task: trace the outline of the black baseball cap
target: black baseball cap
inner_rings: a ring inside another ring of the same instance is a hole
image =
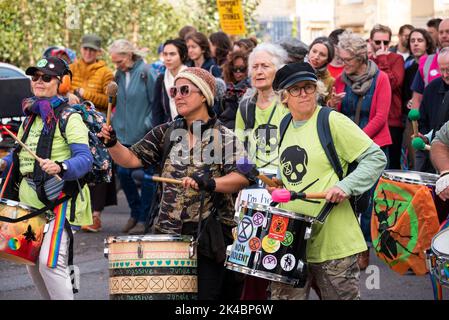
[[[68,66],[66,62],[61,59],[57,57],[49,57],[41,59],[37,62],[36,66],[32,66],[27,68],[25,72],[27,76],[28,75],[33,76],[38,70],[45,74],[53,76],[62,76],[66,74],[71,74]]]
[[[301,63],[296,63],[288,64],[283,67],[276,72],[275,78],[272,86],[275,91],[286,89],[290,87],[296,83],[303,81],[308,81],[317,82],[318,80],[316,73],[313,67],[308,63],[303,62]]]

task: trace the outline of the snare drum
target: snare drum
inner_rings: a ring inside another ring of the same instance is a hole
[[[110,237],[105,240],[105,256],[109,259],[110,289],[110,300],[197,300],[197,261],[196,256],[191,256],[191,249],[192,237],[168,235],[145,235],[143,236],[128,236]]]
[[[401,274],[405,274],[410,268],[416,275],[423,275],[427,273],[425,251],[430,248],[433,236],[438,232],[439,224],[436,203],[438,199],[434,192],[437,175],[412,171],[386,170],[381,177],[374,193],[373,213],[371,223],[371,232],[373,245],[379,258],[389,265],[391,269]]]
[[[0,220],[0,258],[20,264],[35,265],[38,258],[44,235],[44,229],[47,221],[43,214],[23,221],[14,223],[5,222]],[[0,199],[0,217],[15,219],[22,217],[31,213],[37,209],[28,206],[15,201],[4,199]]]
[[[236,239],[228,253],[226,260],[227,269],[265,279],[295,285],[304,286],[306,278],[306,241],[310,237],[313,218],[301,215],[277,208],[253,203],[243,202],[241,208],[241,219],[237,230]]]
[[[444,229],[436,234],[434,238],[432,239],[431,250],[429,257],[430,263],[430,270],[431,274],[435,277],[440,284],[449,287],[449,229]]]

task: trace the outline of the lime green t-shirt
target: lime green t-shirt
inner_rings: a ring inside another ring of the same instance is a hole
[[[248,158],[259,168],[273,169],[275,173],[277,169],[278,157],[279,126],[282,120],[289,111],[278,99],[274,99],[271,105],[267,108],[263,110],[259,107],[256,106],[255,113],[255,123],[253,129],[246,133],[245,132],[245,125],[239,109],[237,112],[235,126],[235,132],[240,141],[245,142],[246,134],[248,139]]]
[[[88,145],[88,130],[79,114],[74,114],[70,116],[66,129],[67,143],[61,133],[57,125],[53,139],[51,160],[56,161],[61,161],[71,158],[71,153],[69,144],[75,143]],[[86,184],[82,189],[82,197],[79,194],[76,201],[75,220],[72,224],[79,226],[92,224],[92,217],[89,188]],[[45,206],[38,198],[37,194],[24,178],[20,184],[19,193],[19,198],[21,202],[35,208],[41,208]],[[41,117],[37,117],[32,125],[27,139],[25,143],[33,152],[36,152],[37,144],[43,128],[43,123]],[[23,175],[33,172],[35,160],[26,150],[22,149],[19,154],[20,171]],[[18,137],[21,138],[23,134],[23,127],[21,126],[18,133]],[[69,200],[67,213],[70,212],[70,202]],[[83,202],[81,198],[84,198]]]
[[[279,152],[279,165],[283,184],[289,190],[299,192],[311,183],[312,185],[303,192],[308,193],[326,191],[335,185],[339,180],[333,168],[328,160],[319,140],[317,129],[317,116],[321,107],[317,107],[317,109],[311,118],[303,125],[297,128],[291,123],[285,133]],[[343,258],[363,251],[367,249],[360,227],[349,201],[347,200],[334,207],[323,224],[313,223],[312,234],[307,244],[307,261],[314,263],[320,263],[325,261]],[[330,128],[335,147],[344,171],[347,172],[348,165],[356,159],[372,145],[372,140],[357,126],[347,117],[337,112],[331,112],[329,118]],[[314,217],[318,216],[325,203],[324,199],[319,204],[306,202],[301,200],[297,200],[282,204],[281,208],[293,212]]]

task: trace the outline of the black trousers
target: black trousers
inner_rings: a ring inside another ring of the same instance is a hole
[[[389,164],[389,169],[401,169],[401,153],[403,136],[404,128],[396,127],[389,127],[390,133],[392,140],[392,145],[388,146]]]

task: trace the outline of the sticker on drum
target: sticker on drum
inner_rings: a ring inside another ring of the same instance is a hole
[[[244,243],[248,241],[253,235],[254,229],[253,223],[249,217],[245,216],[241,221],[238,228],[238,236],[237,238],[240,243]]]
[[[286,231],[284,239],[281,243],[282,245],[287,247],[291,245],[293,243],[294,237],[292,233],[293,232],[287,231]]]
[[[255,237],[254,237],[250,239],[248,243],[251,251],[257,251],[259,250],[261,246],[261,242],[259,238]]]
[[[295,257],[291,254],[286,254],[281,258],[280,265],[283,270],[287,272],[292,271],[296,264],[296,260]]]
[[[289,218],[276,215],[273,215],[271,224],[268,236],[269,238],[281,241],[284,241],[286,231],[287,231],[288,224],[289,222]]]
[[[263,267],[268,270],[273,270],[277,265],[277,259],[275,256],[271,255],[268,255],[264,257],[262,261]]]
[[[264,214],[260,212],[256,212],[253,216],[252,219],[254,226],[258,227],[264,224],[265,218]]]
[[[265,236],[262,241],[262,247],[265,252],[270,253],[274,253],[278,251],[280,247],[280,241],[278,240],[273,239],[268,236]]]

